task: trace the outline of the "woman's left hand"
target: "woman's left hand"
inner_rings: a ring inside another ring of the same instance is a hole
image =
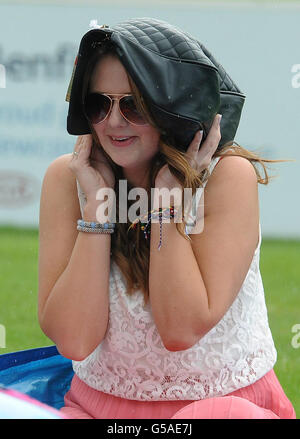
[[[217,114],[210,129],[207,137],[200,149],[201,140],[203,135],[199,130],[194,137],[186,152],[187,159],[192,167],[198,171],[199,173],[208,167],[217,148],[221,139],[220,126],[222,115]],[[155,180],[155,188],[166,188],[171,190],[176,187],[183,188],[178,180],[170,171],[168,164],[165,164],[159,171]]]

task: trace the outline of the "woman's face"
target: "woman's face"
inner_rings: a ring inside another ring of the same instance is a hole
[[[134,181],[134,175],[144,175],[149,166],[150,161],[158,151],[159,133],[153,126],[149,125],[138,126],[130,123],[122,116],[119,110],[117,101],[113,101],[113,105],[110,113],[106,119],[101,123],[92,126],[93,127],[103,148],[115,163],[123,168],[124,176],[133,177],[129,179]],[[111,55],[107,55],[100,60],[94,70],[91,79],[90,92],[98,92],[108,94],[128,94],[132,93],[126,72],[120,61],[115,57]],[[124,146],[115,139],[129,137]]]

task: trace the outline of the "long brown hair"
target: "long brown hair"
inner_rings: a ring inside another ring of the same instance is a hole
[[[127,284],[126,293],[130,295],[139,290],[144,294],[144,303],[149,302],[149,277],[150,240],[145,238],[139,222],[135,228],[129,228],[130,222],[124,223],[119,221],[119,180],[124,178],[122,167],[118,166],[103,149],[92,126],[91,130],[93,138],[93,147],[101,148],[115,174],[116,212],[117,227],[111,237],[111,246],[112,258],[121,270]],[[153,157],[149,167],[149,179],[147,189],[149,203],[148,211],[151,207],[151,188],[155,187],[155,178],[162,166],[167,163],[172,173],[180,182],[183,188],[192,188],[193,195],[198,187],[202,187],[209,176],[208,168],[199,173],[189,164],[184,153],[160,140],[158,153]],[[274,160],[261,157],[258,153],[249,151],[233,141],[225,144],[221,149],[216,151],[213,157],[226,155],[243,157],[249,160],[255,169],[258,183],[267,185],[274,176],[269,176],[266,163],[277,163],[291,160]],[[89,87],[89,82],[94,68],[103,56],[109,55],[118,57],[115,48],[112,44],[107,44],[97,48],[86,69],[83,84],[83,99]],[[159,130],[152,119],[147,109],[142,96],[129,74],[128,78],[137,107],[146,117],[150,123]],[[186,239],[192,241],[184,232],[185,224],[184,220],[176,224],[178,232]],[[127,199],[128,209],[137,200],[131,200]],[[127,195],[133,186],[127,181]]]

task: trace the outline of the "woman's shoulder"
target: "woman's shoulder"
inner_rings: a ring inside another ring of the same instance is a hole
[[[49,164],[44,176],[42,187],[42,194],[44,194],[48,200],[51,199],[61,200],[63,202],[67,199],[69,204],[72,199],[74,203],[78,204],[77,189],[76,179],[75,175],[69,166],[72,155],[71,153],[67,154],[64,154],[56,158]]]
[[[248,199],[257,200],[258,188],[258,184],[257,175],[254,167],[250,161],[246,157],[225,155],[212,161],[211,171],[205,187],[205,196],[207,209],[218,210],[222,206],[226,212],[226,206],[232,205],[232,200],[241,203],[245,198]]]
[[[63,184],[61,183],[68,184],[75,186],[76,184],[76,179],[74,174],[69,167],[69,164],[72,156],[71,152],[57,157],[48,165],[44,178],[44,182],[47,182],[49,180],[57,181],[57,184]]]
[[[71,153],[67,153],[57,157],[49,164],[46,173],[49,169],[52,172],[59,172],[69,170],[69,172],[70,170],[69,175],[73,174],[74,175],[70,169],[69,169],[69,165],[72,155]]]
[[[224,181],[222,182],[224,183],[229,180],[234,181],[232,180],[238,181],[242,184],[244,182],[257,182],[257,175],[254,167],[250,160],[245,157],[236,155],[229,155],[225,154],[213,158],[211,163],[210,176],[208,183]]]

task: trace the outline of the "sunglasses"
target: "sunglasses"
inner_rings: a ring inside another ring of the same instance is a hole
[[[113,101],[117,101],[120,113],[129,123],[136,125],[148,125],[148,123],[144,116],[139,112],[137,108],[132,94],[115,94],[109,95],[101,93],[95,92],[88,94],[84,102],[84,109],[85,115],[89,121],[93,124],[98,124],[104,121],[109,115],[111,111],[113,105]]]

